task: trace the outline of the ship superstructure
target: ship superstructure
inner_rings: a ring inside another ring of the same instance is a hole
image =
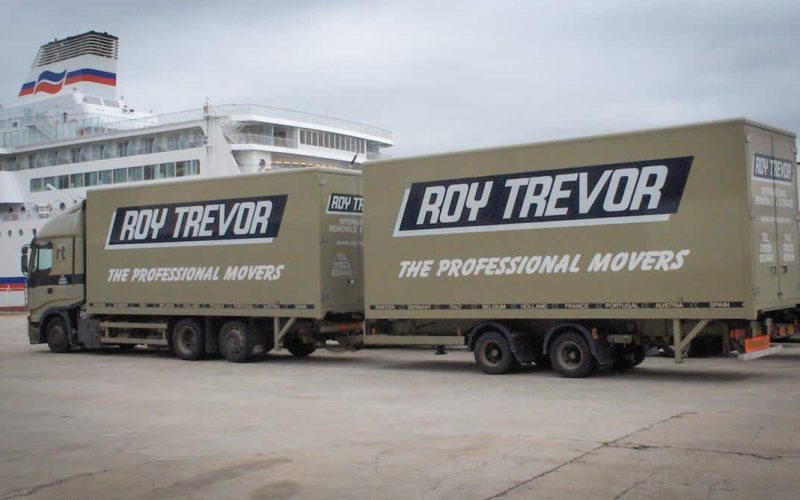
[[[394,145],[389,130],[340,119],[260,105],[209,105],[182,112],[160,115],[134,110],[117,95],[118,37],[94,31],[45,44],[40,48],[29,75],[19,90],[17,105],[0,109],[0,308],[23,307],[25,283],[17,264],[21,246],[28,243],[48,217],[65,210],[88,190],[119,183],[148,183],[177,178],[209,177],[313,166],[357,168],[364,162],[384,156],[381,149]]]

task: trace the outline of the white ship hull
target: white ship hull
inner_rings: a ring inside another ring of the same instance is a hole
[[[25,278],[22,274],[20,267],[20,260],[21,250],[24,245],[29,243],[34,234],[44,223],[46,219],[24,217],[20,220],[8,220],[0,222],[0,310],[23,310],[25,305]]]

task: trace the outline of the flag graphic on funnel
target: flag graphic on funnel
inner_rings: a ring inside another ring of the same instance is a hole
[[[19,96],[25,96],[42,92],[50,94],[57,94],[64,86],[82,82],[88,82],[102,84],[112,86],[116,86],[116,74],[89,68],[85,68],[68,72],[65,70],[59,73],[48,71],[43,71],[36,80],[24,83],[20,91]]]

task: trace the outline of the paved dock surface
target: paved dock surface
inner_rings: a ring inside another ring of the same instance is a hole
[[[680,366],[665,358],[651,358],[627,374],[608,373],[582,380],[561,379],[551,372],[532,370],[505,376],[487,376],[476,372],[470,352],[456,351],[440,357],[427,350],[373,350],[340,354],[319,352],[302,361],[280,353],[250,364],[232,364],[220,359],[186,363],[154,351],[51,354],[45,345],[27,345],[24,316],[0,316],[0,498],[459,498],[797,498],[800,487],[800,344],[790,344],[778,355],[743,363],[731,358],[692,359]]]

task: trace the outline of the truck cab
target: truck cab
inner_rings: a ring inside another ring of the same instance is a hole
[[[52,351],[61,352],[70,350],[70,339],[77,324],[78,315],[85,298],[84,243],[83,233],[84,221],[83,203],[74,206],[66,212],[50,219],[41,229],[28,246],[23,247],[21,258],[22,271],[27,277],[27,306],[29,313],[29,338],[31,344],[47,343]]]

